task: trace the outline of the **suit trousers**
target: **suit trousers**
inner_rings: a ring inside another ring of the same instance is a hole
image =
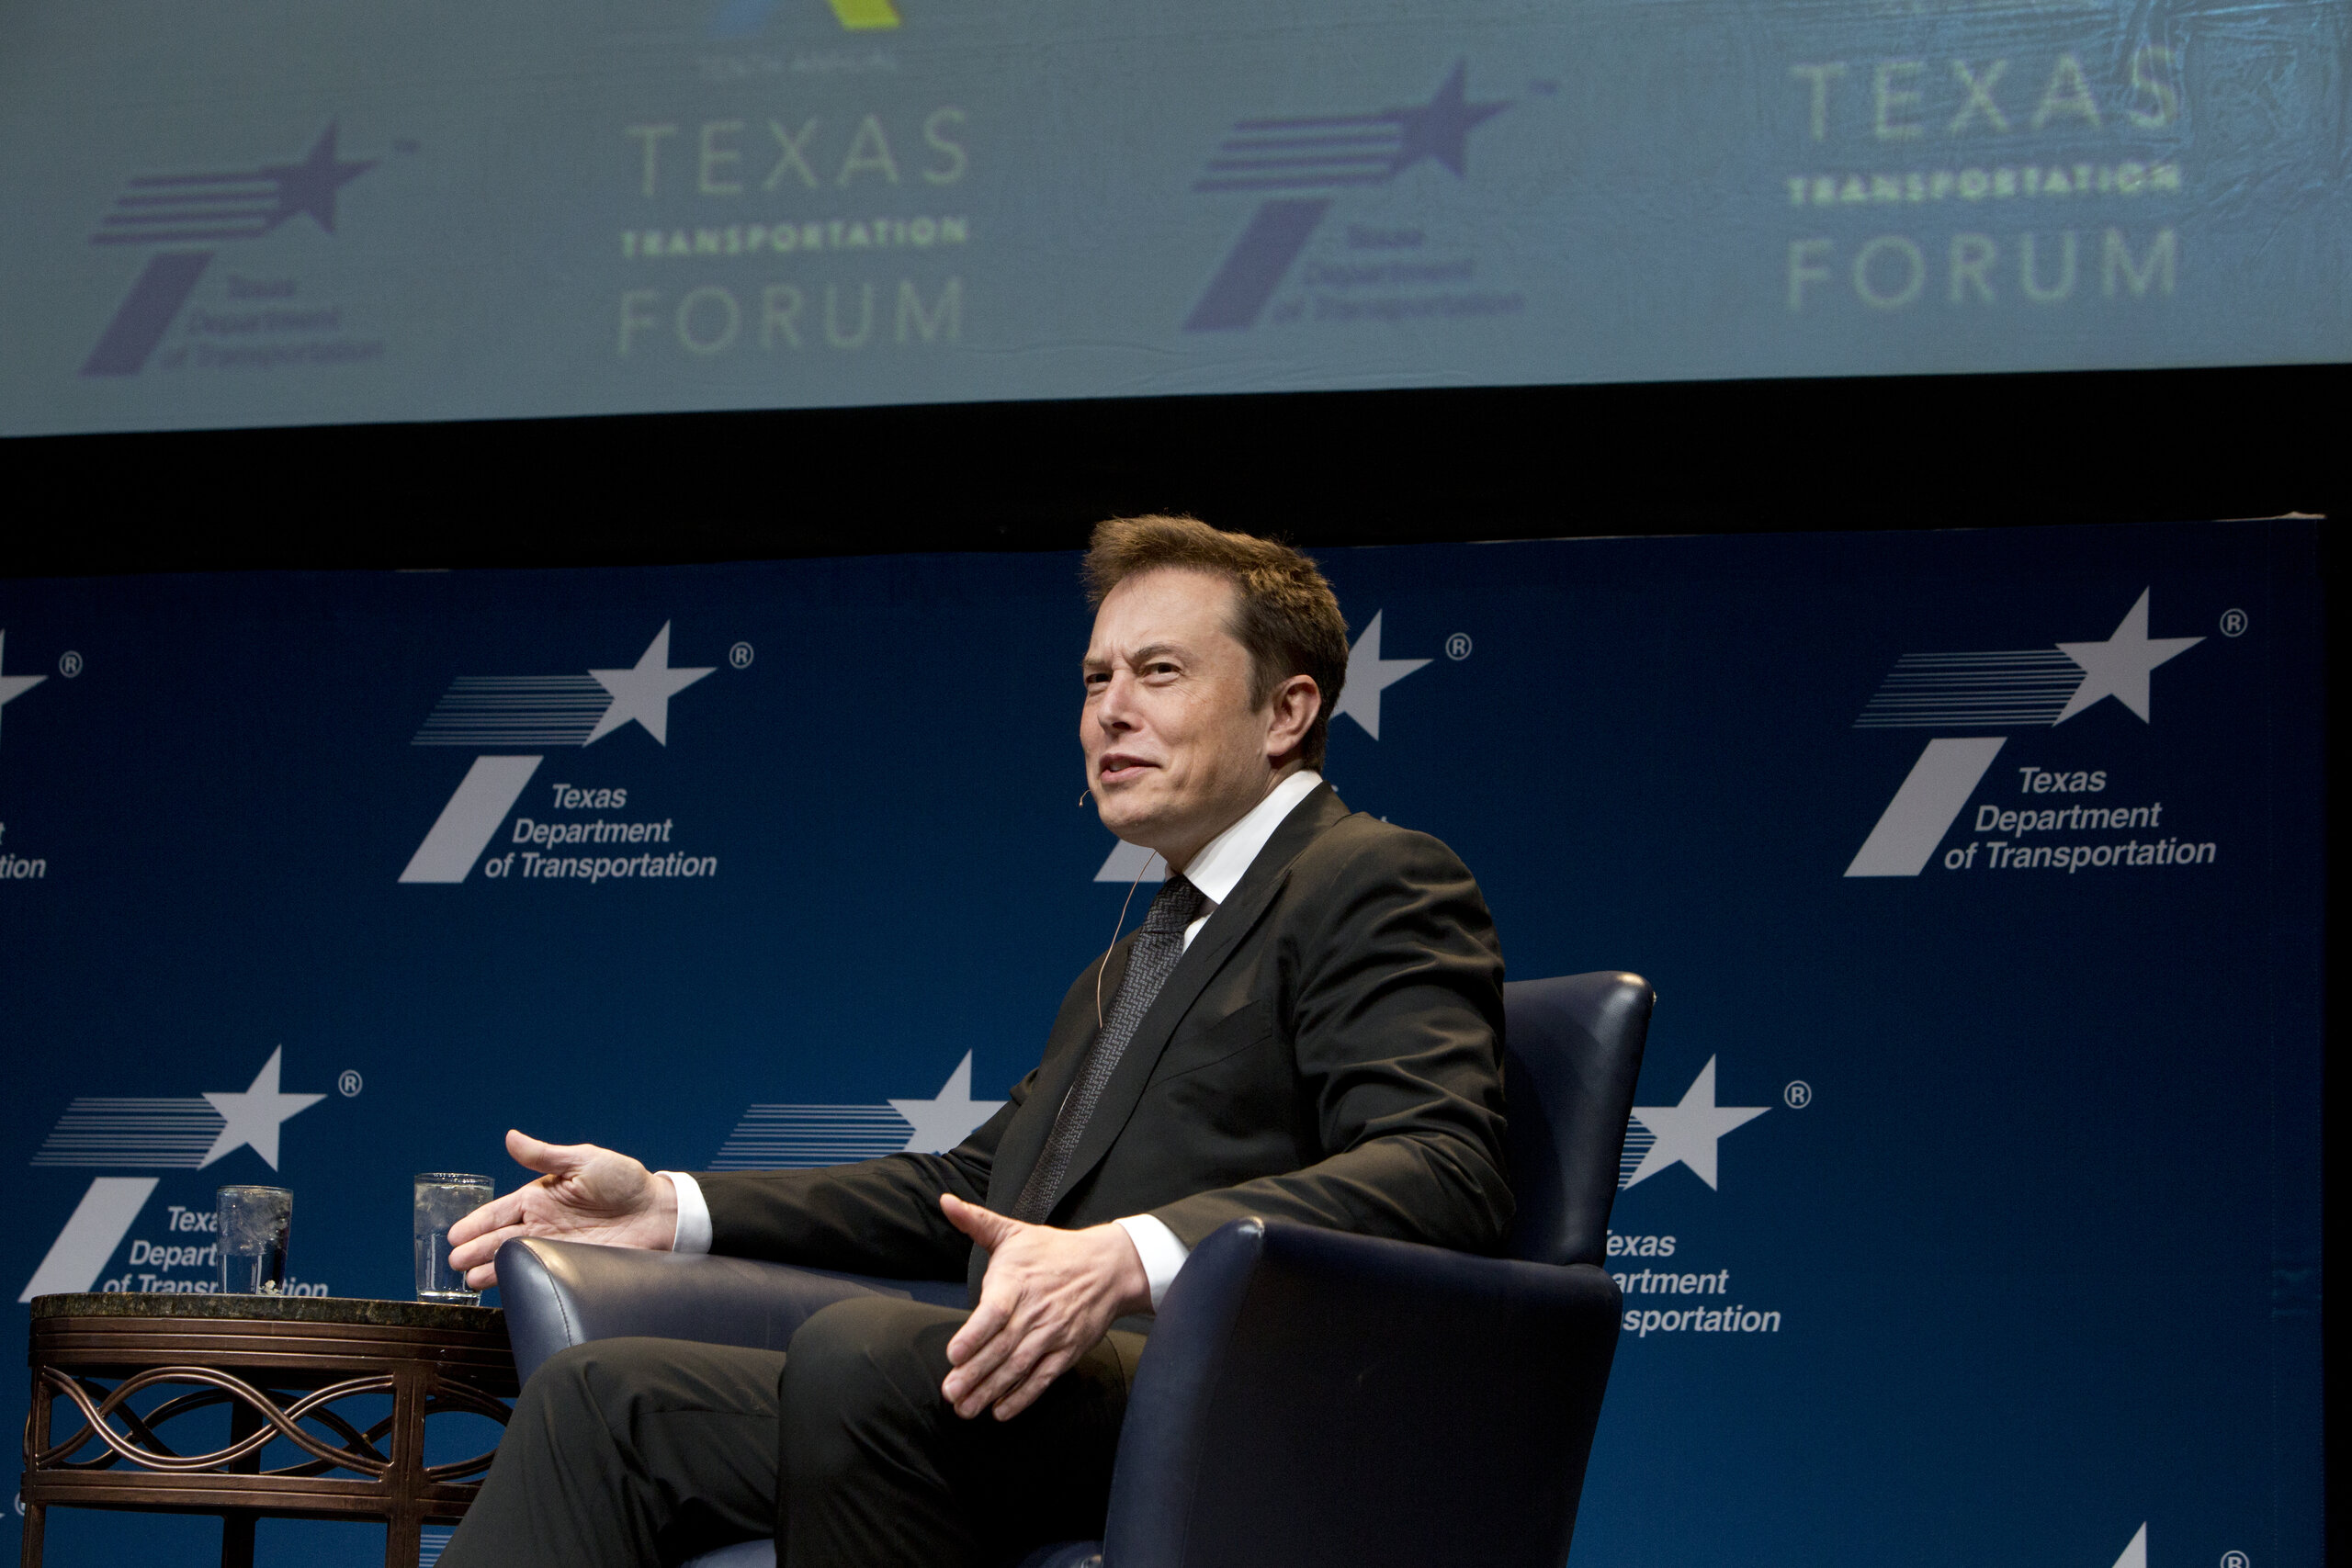
[[[730,1541],[775,1535],[780,1568],[998,1568],[1043,1542],[1102,1536],[1120,1425],[1144,1337],[1114,1330],[1012,1421],[960,1418],[941,1395],[948,1344],[969,1313],[878,1295],[837,1302],[810,1315],[783,1353],[659,1338],[613,1338],[573,1347],[550,1359],[526,1384],[481,1491],[439,1560],[444,1568],[627,1568],[677,1562]]]

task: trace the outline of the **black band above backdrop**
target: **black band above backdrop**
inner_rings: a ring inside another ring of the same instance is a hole
[[[15,496],[41,496],[0,539],[0,575],[273,568],[373,569],[649,564],[910,551],[1077,549],[1103,515],[1172,510],[1309,546],[1661,533],[2041,525],[2334,512],[2345,493],[2340,410],[2352,400],[2352,367],[2302,367],[1273,394],[202,431],[19,439],[0,444]]]

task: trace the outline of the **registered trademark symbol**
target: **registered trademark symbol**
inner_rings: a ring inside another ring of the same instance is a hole
[[[2220,627],[2224,636],[2233,638],[2241,636],[2247,630],[2249,623],[2248,617],[2244,610],[2234,607],[2225,612],[2221,617]],[[2244,1563],[2233,1565],[2233,1568],[2244,1568]]]
[[[2220,1568],[2250,1568],[2250,1558],[2244,1551],[2233,1550],[2223,1553],[2220,1560]]]
[[[733,669],[741,670],[747,668],[753,662],[754,653],[752,646],[748,641],[737,641],[729,651],[729,660]]]
[[[345,1069],[338,1077],[337,1089],[345,1098],[357,1097],[365,1085],[362,1076],[356,1069]]]
[[[1468,658],[1473,650],[1473,641],[1467,634],[1457,632],[1447,638],[1444,648],[1448,658],[1458,661]]]
[[[62,675],[69,679],[78,676],[84,666],[83,657],[77,651],[68,650],[61,656],[58,666]]]
[[[1783,1093],[1784,1101],[1790,1109],[1803,1109],[1809,1105],[1813,1097],[1811,1088],[1804,1080],[1792,1080],[1785,1088]]]

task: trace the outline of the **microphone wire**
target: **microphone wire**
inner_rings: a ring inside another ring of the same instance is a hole
[[[1157,852],[1148,852],[1130,886],[1114,924],[1113,936],[1097,967],[1095,996],[1098,1027],[1098,1034],[1105,1026],[1102,996],[1102,981],[1108,960],[1120,937],[1125,919],[1134,895]]]

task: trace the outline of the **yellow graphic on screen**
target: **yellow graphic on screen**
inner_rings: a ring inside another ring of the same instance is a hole
[[[830,0],[831,6],[842,26],[852,30],[895,28],[899,25],[899,17],[890,0]]]

